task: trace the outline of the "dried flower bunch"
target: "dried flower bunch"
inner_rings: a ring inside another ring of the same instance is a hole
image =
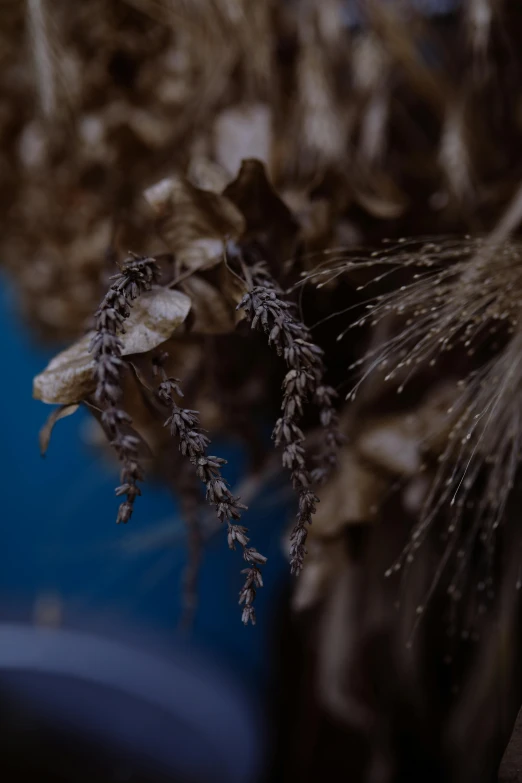
[[[291,469],[293,486],[300,492],[298,521],[292,537],[292,570],[298,573],[304,564],[306,529],[318,500],[313,491],[313,482],[323,481],[336,464],[335,448],[342,442],[333,401],[336,392],[324,384],[322,352],[304,325],[295,317],[292,303],[284,300],[282,289],[257,260],[250,269],[247,258],[257,258],[249,252],[248,219],[226,196],[200,190],[181,180],[169,179],[148,190],[147,198],[158,216],[157,230],[175,245],[175,256],[141,257],[133,254],[122,264],[94,316],[94,330],[54,360],[35,381],[35,394],[47,402],[61,403],[67,410],[81,402],[87,404],[99,419],[121,463],[121,483],[115,494],[126,496],[117,513],[117,522],[129,522],[145,474],[139,453],[145,440],[153,450],[159,445],[158,436],[141,428],[132,409],[127,408],[128,387],[137,384],[148,408],[160,416],[162,410],[169,414],[165,424],[179,443],[180,454],[191,462],[199,479],[205,484],[207,501],[215,506],[219,521],[226,523],[230,549],[240,544],[246,565],[244,585],[240,592],[244,623],[255,622],[254,597],[262,582],[259,566],[267,559],[248,543],[247,528],[237,523],[246,507],[233,495],[220,471],[225,460],[207,453],[209,441],[196,410],[179,407],[174,398],[181,395],[180,381],[168,373],[169,351],[157,352],[170,344],[167,338],[182,324],[190,335],[207,332],[208,320],[199,316],[209,275],[219,273],[222,288],[218,300],[225,309],[230,296],[235,310],[245,310],[252,320],[253,329],[259,321],[290,368],[283,380],[283,415],[273,431],[277,446],[284,442],[283,464]],[[320,423],[325,429],[326,447],[313,474],[305,469],[304,435],[297,425],[308,396],[320,409]],[[253,161],[245,163],[236,182],[227,189],[239,203],[255,183],[257,189],[265,187],[275,204],[283,206],[271,189],[261,165]],[[177,228],[180,195],[182,208],[192,220],[192,225],[179,232]],[[206,236],[215,220],[221,220],[222,240],[209,240]],[[180,289],[198,292],[198,280],[204,291],[193,303]],[[232,222],[238,234],[234,246],[227,250]],[[199,262],[200,268],[183,270],[182,259]],[[285,213],[289,237],[294,233],[293,218]],[[212,315],[219,322],[210,331],[222,329],[219,310]],[[159,373],[160,383],[155,390],[151,384]],[[247,292],[247,280],[257,283]],[[257,247],[257,255],[264,250],[261,242]],[[53,413],[51,425],[58,419]],[[241,226],[245,239],[238,233]]]
[[[34,323],[49,337],[81,337],[34,380],[35,395],[56,408],[41,436],[45,448],[55,421],[85,403],[103,427],[122,465],[120,521],[128,522],[146,472],[153,472],[180,492],[188,510],[204,500],[192,482],[197,479],[247,564],[240,594],[244,622],[255,621],[254,602],[265,558],[250,545],[241,500],[222,476],[223,460],[207,453],[214,433],[237,434],[249,448],[252,473],[260,473],[270,457],[261,432],[268,421],[297,495],[297,520],[289,535],[291,570],[298,575],[292,604],[313,617],[311,639],[321,707],[346,725],[381,725],[352,682],[365,670],[373,693],[372,646],[387,638],[395,680],[406,695],[432,702],[434,697],[425,665],[450,661],[448,705],[440,708],[455,737],[459,723],[451,711],[458,691],[462,710],[491,685],[484,659],[501,660],[493,641],[475,654],[466,643],[495,636],[494,619],[506,601],[514,638],[519,539],[515,515],[520,459],[520,242],[517,235],[522,217],[520,178],[522,16],[517,0],[477,0],[386,3],[375,0],[197,0],[93,0],[78,10],[69,3],[30,0],[25,8],[10,2],[2,11],[0,84],[8,99],[0,117],[0,192],[4,194],[0,254]],[[369,779],[394,779],[388,768],[389,725],[377,733],[384,746]],[[401,699],[383,686],[382,713]]]
[[[375,488],[375,503],[354,501],[358,516],[373,519],[383,501],[381,463],[395,475],[407,476],[431,486],[417,503],[413,537],[402,556],[409,561],[448,502],[454,508],[446,523],[452,549],[460,550],[470,504],[477,502],[475,529],[490,549],[517,468],[516,407],[509,384],[491,383],[510,366],[509,379],[516,375],[516,243],[496,252],[476,233],[491,228],[513,200],[498,230],[505,237],[517,222],[517,180],[512,176],[518,112],[506,99],[518,65],[493,56],[505,44],[505,20],[515,40],[519,28],[516,11],[508,1],[483,16],[471,1],[458,17],[459,36],[442,41],[444,18],[418,16],[414,3],[394,8],[377,3],[323,2],[245,5],[209,4],[130,4],[119,0],[100,7],[96,26],[83,35],[80,15],[33,0],[23,20],[12,8],[7,20],[12,31],[26,29],[42,80],[36,87],[47,125],[34,116],[9,136],[27,150],[42,152],[15,193],[6,241],[15,241],[16,255],[30,258],[29,237],[38,238],[38,254],[61,256],[47,280],[53,319],[58,285],[75,318],[52,324],[38,309],[47,301],[43,289],[20,283],[26,297],[37,296],[36,318],[53,332],[78,332],[95,305],[94,297],[127,247],[140,248],[153,276],[120,290],[133,265],[129,259],[95,315],[92,355],[82,339],[34,382],[37,396],[69,407],[88,400],[122,462],[120,521],[129,519],[145,471],[138,453],[146,442],[153,455],[167,454],[166,432],[158,426],[161,406],[180,412],[155,392],[151,357],[160,349],[168,352],[165,380],[180,377],[199,416],[189,431],[206,455],[206,430],[236,430],[266,459],[250,413],[274,418],[283,383],[282,413],[272,433],[299,497],[298,517],[290,539],[292,571],[301,572],[312,515],[317,519],[315,539],[325,530],[340,529],[353,515],[344,500],[334,509],[328,500],[339,459]],[[401,404],[413,411],[432,384],[430,369],[441,352],[445,355],[442,383],[446,415],[440,439],[416,425],[411,459],[374,455],[376,417],[392,379],[417,390]],[[52,240],[51,214],[31,210],[32,230],[18,206],[32,203],[27,193],[41,194],[50,159],[63,165],[64,200],[80,182],[81,207],[70,230],[59,229],[68,242]],[[474,231],[469,238],[392,243],[371,254],[359,246],[405,230],[417,235],[429,231]],[[242,352],[227,351],[226,371],[209,361],[209,344],[252,341],[252,363],[246,368]],[[502,127],[489,112],[471,140],[469,130],[477,109],[494,93]],[[472,497],[487,455],[490,464],[481,503]],[[347,404],[338,395],[359,367],[363,370]],[[98,51],[97,67],[90,73],[80,67],[90,45]],[[269,346],[244,330],[242,315],[268,337]],[[83,185],[87,162],[98,167],[100,182]],[[466,376],[457,379],[452,357],[464,352]],[[166,478],[173,469],[154,455],[151,469]],[[322,484],[329,514],[317,513],[317,493]],[[169,74],[154,93],[147,87],[159,72]],[[427,40],[437,63],[429,67],[423,58]],[[197,108],[189,98],[200,84],[205,86]],[[408,139],[415,124],[418,140],[413,157]],[[71,121],[80,129],[74,149],[70,145]],[[271,359],[270,345],[282,356],[287,370]],[[6,44],[6,61],[17,67],[16,53]],[[77,268],[70,242],[76,242],[82,260]],[[450,86],[459,77],[466,100]],[[191,461],[197,457],[184,440],[179,441]],[[71,286],[85,298],[80,308],[71,293]],[[466,40],[467,63],[456,55]],[[57,52],[72,63],[64,73]],[[117,163],[133,152],[131,168]],[[405,328],[396,330],[395,322],[404,316]],[[254,39],[263,43],[250,58]],[[88,232],[100,245],[83,242]]]

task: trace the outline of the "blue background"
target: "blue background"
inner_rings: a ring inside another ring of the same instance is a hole
[[[115,525],[116,500],[113,488],[119,483],[117,466],[103,459],[80,435],[89,415],[82,410],[57,423],[46,458],[39,456],[38,433],[52,408],[32,399],[32,380],[58,349],[39,346],[20,319],[13,290],[4,280],[0,287],[0,327],[3,338],[2,362],[4,367],[0,389],[2,468],[1,472],[2,514],[2,560],[0,570],[0,600],[4,606],[31,607],[41,595],[56,594],[75,615],[111,614],[123,624],[160,631],[176,637],[181,610],[181,582],[186,556],[183,528],[168,490],[158,485],[146,484],[129,526]],[[257,548],[270,558],[264,570],[265,586],[258,594],[256,627],[242,627],[237,599],[243,565],[240,553],[228,551],[225,534],[220,531],[206,545],[199,583],[199,606],[190,636],[190,643],[221,661],[246,681],[259,685],[270,675],[275,607],[287,578],[288,566],[282,554],[282,532],[292,509],[272,503],[270,493],[253,503],[245,518]],[[233,484],[240,478],[241,450],[229,444],[216,444],[216,452],[230,459],[225,475]]]

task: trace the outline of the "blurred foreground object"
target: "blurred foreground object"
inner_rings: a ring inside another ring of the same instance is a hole
[[[263,736],[258,715],[245,693],[228,675],[188,650],[164,646],[137,644],[83,631],[14,624],[0,624],[0,656],[1,772],[7,780],[77,781],[172,781],[176,783],[202,783],[219,780],[225,783],[250,783],[258,778],[262,766]]]

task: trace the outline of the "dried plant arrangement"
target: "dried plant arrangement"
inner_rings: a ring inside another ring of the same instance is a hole
[[[197,409],[180,407],[176,400],[183,395],[180,380],[169,373],[179,344],[207,333],[232,328],[245,312],[252,330],[261,327],[289,369],[282,379],[282,416],[277,420],[273,435],[276,446],[283,445],[283,465],[291,470],[291,481],[299,496],[297,524],[292,534],[291,567],[296,574],[303,568],[307,530],[318,499],[313,491],[336,466],[336,452],[343,439],[338,428],[334,389],[324,384],[323,353],[297,315],[296,307],[269,272],[260,241],[254,246],[247,234],[247,216],[227,196],[196,188],[185,181],[170,178],[148,189],[146,196],[157,217],[157,230],[173,242],[176,252],[158,257],[132,255],[121,263],[120,272],[109,280],[109,289],[95,313],[93,331],[51,361],[47,369],[35,379],[35,393],[42,401],[64,405],[63,412],[84,402],[98,417],[121,464],[121,483],[115,494],[123,496],[116,522],[129,522],[146,473],[139,457],[145,441],[150,452],[163,447],[165,426],[178,444],[181,458],[187,458],[205,487],[207,501],[215,506],[219,521],[226,523],[229,548],[240,545],[246,565],[244,586],[240,592],[244,622],[255,621],[253,599],[262,582],[259,566],[267,560],[249,544],[248,530],[238,523],[246,507],[233,495],[221,473],[225,460],[207,453],[210,442]],[[285,214],[289,241],[295,233],[295,222],[273,191],[259,162],[246,160],[236,181],[228,187],[240,205],[244,194],[265,189],[268,198]],[[308,401],[317,412],[318,423],[324,430],[324,447],[313,470],[306,469],[305,435],[298,425]],[[151,421],[144,431],[137,421],[133,410],[125,405],[127,384],[137,385]],[[202,270],[182,269],[183,258],[202,261]],[[221,239],[211,239],[212,221],[223,231]],[[186,238],[178,225],[183,212],[188,225]],[[201,354],[201,371],[206,369],[206,356]],[[221,288],[212,288],[213,277]],[[242,225],[245,239],[237,230]],[[230,237],[235,227],[238,236]]]
[[[521,455],[519,229],[522,218],[521,5],[509,0],[407,0],[395,3],[372,0],[196,0],[95,0],[73,9],[70,3],[29,0],[25,7],[9,2],[0,10],[0,87],[8,99],[0,117],[1,258],[31,322],[45,338],[73,340],[34,381],[34,396],[56,406],[40,438],[45,449],[55,422],[84,404],[99,422],[121,466],[119,523],[131,521],[151,473],[172,485],[183,500],[195,564],[202,537],[191,511],[207,501],[246,563],[239,598],[244,623],[255,622],[254,598],[271,566],[250,542],[246,505],[226,480],[225,461],[211,453],[214,435],[238,436],[249,448],[251,473],[261,476],[272,455],[263,434],[267,425],[295,493],[296,520],[287,537],[295,613],[309,619],[320,710],[366,733],[402,698],[382,685],[382,703],[369,705],[350,680],[352,671],[376,675],[366,647],[385,637],[397,685],[416,703],[435,699],[432,680],[445,679],[436,736],[446,754],[478,692],[490,698],[502,653],[494,645],[496,616],[507,605],[509,639],[516,638],[522,567],[516,513]],[[386,755],[392,729],[385,724],[372,780],[394,780]],[[444,675],[425,673],[433,661],[444,661]],[[302,781],[314,779],[302,758]],[[484,677],[489,660],[495,676]],[[505,666],[515,676],[515,658]]]

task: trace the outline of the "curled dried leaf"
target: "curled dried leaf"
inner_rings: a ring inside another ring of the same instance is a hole
[[[245,288],[237,278],[223,266],[219,268],[219,278],[217,287],[199,275],[193,275],[183,283],[183,289],[188,295],[192,301],[192,313],[194,318],[191,328],[192,332],[202,334],[223,334],[232,331],[243,316],[243,312],[235,309],[245,292]]]
[[[39,443],[41,455],[44,457],[48,449],[53,430],[56,423],[60,420],[74,414],[79,408],[79,404],[71,404],[69,405],[63,405],[53,410],[47,419],[39,434]]]
[[[185,320],[191,307],[190,298],[181,292],[159,288],[144,294],[135,302],[130,315],[125,324],[125,333],[120,336],[123,346],[122,354],[127,355],[148,352],[166,341]],[[33,397],[47,403],[70,404],[84,399],[93,392],[95,385],[93,373],[94,361],[88,348],[93,334],[89,333],[52,359],[46,369],[33,380]]]
[[[83,399],[93,392],[95,385],[95,381],[93,376],[94,362],[88,349],[92,334],[88,334],[78,340],[71,346],[54,357],[43,372],[36,376],[33,381],[33,397],[49,404],[70,404]]]
[[[179,271],[187,269],[193,271],[211,268],[222,261],[224,253],[224,244],[227,239],[236,239],[243,233],[245,225],[242,215],[229,199],[221,195],[198,188],[182,177],[171,177],[161,181],[147,190],[144,195],[157,216],[157,229],[172,252],[174,252]]]
[[[259,241],[273,253],[274,257],[284,260],[290,257],[295,243],[299,227],[289,208],[279,196],[268,179],[264,166],[258,159],[248,159],[243,161],[238,177],[225,188],[224,195],[240,209],[246,219],[246,230],[249,236]]]
[[[179,291],[159,288],[143,294],[134,304],[130,316],[125,323],[125,332],[122,336],[123,348],[123,355],[147,352],[155,348],[170,337],[174,332],[185,320],[191,308],[191,301],[186,295]]]

